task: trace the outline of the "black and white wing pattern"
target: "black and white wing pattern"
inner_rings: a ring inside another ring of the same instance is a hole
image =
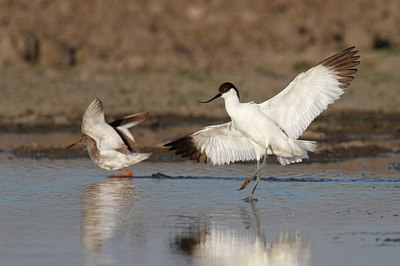
[[[129,130],[129,128],[130,128],[140,123],[146,119],[149,115],[149,112],[141,112],[143,113],[139,113],[127,116],[121,119],[116,120],[108,124],[111,126],[115,129],[129,149],[129,151],[134,152],[141,152],[133,136]]]
[[[264,149],[244,136],[235,126],[233,122],[231,121],[227,123],[219,125],[208,126],[192,134],[166,144],[163,146],[169,146],[171,150],[176,150],[175,154],[180,155],[184,158],[188,157],[192,160],[196,160],[203,163],[211,163],[215,165],[229,164],[238,161],[245,161],[257,159],[257,154],[264,154]]]
[[[358,51],[353,51],[355,47],[353,46],[326,59],[321,62],[307,71],[298,75],[287,87],[278,94],[269,100],[259,104],[260,110],[268,117],[272,120],[292,139],[297,139],[305,130],[314,119],[330,104],[337,100],[354,78],[352,75],[358,70],[353,68],[359,64],[358,58],[361,57],[356,55]]]

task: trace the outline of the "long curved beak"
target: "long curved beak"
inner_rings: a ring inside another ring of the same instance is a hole
[[[200,101],[200,103],[208,103],[222,96],[222,94],[218,93],[220,94],[218,94],[211,99],[207,101]]]
[[[67,149],[73,147],[73,146],[81,144],[81,140],[78,140],[78,141],[66,147]]]

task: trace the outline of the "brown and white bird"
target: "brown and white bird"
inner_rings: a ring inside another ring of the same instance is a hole
[[[68,146],[67,149],[81,143],[85,144],[88,150],[91,159],[100,167],[107,170],[120,170],[120,175],[110,175],[110,177],[130,177],[133,173],[126,168],[127,167],[138,163],[149,158],[152,153],[142,153],[138,147],[129,129],[143,121],[148,117],[149,113],[145,112],[131,115],[106,124],[105,120],[102,102],[96,98],[88,107],[83,117],[81,128],[83,134],[80,140]],[[126,170],[127,174],[122,174],[122,169]]]
[[[184,157],[188,157],[192,160],[217,165],[227,164],[239,161],[257,160],[257,169],[243,184],[238,190],[244,189],[251,180],[257,175],[257,180],[252,191],[247,199],[251,199],[260,180],[260,171],[265,168],[267,155],[275,155],[281,165],[285,165],[301,161],[308,156],[309,151],[313,152],[316,148],[316,141],[298,140],[299,136],[303,133],[312,121],[330,104],[337,100],[354,79],[353,74],[358,70],[353,68],[359,64],[357,53],[353,46],[324,60],[307,71],[298,75],[287,87],[274,97],[259,104],[252,102],[244,103],[240,102],[239,92],[233,84],[229,82],[223,83],[219,88],[219,93],[208,101],[201,103],[207,103],[219,97],[224,98],[226,111],[232,120],[228,123],[206,127],[192,134],[166,144],[172,150],[176,150],[175,154],[180,154]],[[260,167],[260,160],[263,156],[263,165]]]

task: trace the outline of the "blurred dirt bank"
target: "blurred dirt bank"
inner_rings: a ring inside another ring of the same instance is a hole
[[[151,111],[151,119],[135,130],[143,147],[160,148],[160,143],[193,131],[213,122],[225,121],[227,117],[222,100],[203,106],[197,102],[214,96],[221,82],[230,81],[237,85],[243,101],[263,101],[277,94],[299,73],[341,49],[355,44],[360,51],[361,61],[355,80],[338,102],[329,107],[304,135],[321,141],[319,152],[324,156],[343,144],[344,153],[350,153],[345,147],[365,147],[359,153],[374,153],[399,150],[400,85],[398,72],[400,65],[400,32],[399,1],[255,1],[246,3],[239,1],[176,1],[172,4],[168,1],[12,1],[0,0],[0,132],[66,132],[71,135],[52,142],[53,135],[42,142],[38,139],[21,145],[21,139],[10,145],[14,141],[2,136],[0,150],[20,149],[37,150],[56,149],[78,136],[81,117],[90,102],[96,97],[102,98],[109,121],[117,116],[143,111]]]

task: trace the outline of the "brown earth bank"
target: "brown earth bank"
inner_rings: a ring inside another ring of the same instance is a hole
[[[340,100],[328,108],[327,113],[341,110],[400,112],[400,76],[398,72],[400,64],[400,21],[400,2],[396,0],[347,1],[341,0],[325,1],[305,0],[253,1],[249,2],[220,0],[212,1],[137,1],[119,0],[110,2],[91,0],[52,1],[42,0],[33,1],[23,0],[14,1],[0,0],[0,124],[20,129],[39,125],[61,127],[79,123],[82,114],[90,102],[97,96],[104,101],[106,112],[110,117],[133,112],[148,111],[157,116],[168,115],[223,118],[225,114],[223,104],[215,104],[208,108],[200,107],[197,101],[211,98],[222,82],[231,81],[239,88],[243,101],[263,101],[277,94],[298,74],[345,47],[355,45],[360,51],[361,63],[350,87]]]
[[[306,0],[253,1],[249,2],[220,0],[210,1],[111,1],[56,1],[0,0],[0,150],[24,156],[59,158],[79,156],[86,153],[79,149],[65,151],[64,146],[80,137],[79,128],[83,112],[96,96],[103,101],[108,122],[120,116],[145,111],[151,112],[150,118],[133,130],[142,149],[155,151],[153,158],[175,158],[161,144],[210,124],[228,121],[223,101],[202,105],[197,101],[208,99],[215,95],[221,82],[232,81],[239,89],[242,101],[262,102],[279,93],[298,74],[338,51],[354,44],[361,57],[355,79],[343,95],[313,122],[302,138],[319,140],[318,150],[311,155],[311,161],[333,158],[348,158],[360,156],[373,156],[399,151],[400,83],[400,28],[400,2],[396,0],[347,1],[341,0],[324,1]]]
[[[315,54],[354,44],[363,50],[384,48],[395,49],[400,48],[400,31],[397,26],[400,22],[400,2],[396,0],[352,0],[332,0],[328,1],[308,0],[249,1],[231,0],[197,1],[129,0],[103,1],[89,0],[49,1],[45,0],[0,0],[0,65],[40,64],[52,68],[84,67],[94,69],[120,70],[124,69],[139,70],[190,69],[206,71],[241,69],[245,66],[256,62],[264,62],[276,53],[288,52],[292,54],[308,52]]]
[[[133,71],[101,72],[92,72],[86,69],[55,70],[43,67],[0,67],[0,126],[13,127],[20,129],[39,125],[60,127],[79,124],[83,113],[91,101],[97,97],[103,100],[106,114],[111,118],[124,114],[147,111],[156,116],[175,115],[188,117],[192,116],[222,118],[227,116],[222,101],[212,103],[207,106],[200,105],[197,101],[208,99],[215,95],[218,87],[222,82],[229,81],[233,82],[239,90],[243,102],[251,101],[262,102],[274,96],[289,84],[297,74],[335,52],[327,50],[324,55],[314,56],[305,53],[293,56],[283,53],[267,60],[261,65],[254,64],[244,68],[240,71],[207,73],[203,71],[181,70],[138,72]],[[338,101],[328,107],[327,112],[347,111],[388,112],[400,112],[400,76],[398,72],[400,64],[400,54],[393,52],[360,51],[361,63],[351,85]]]

